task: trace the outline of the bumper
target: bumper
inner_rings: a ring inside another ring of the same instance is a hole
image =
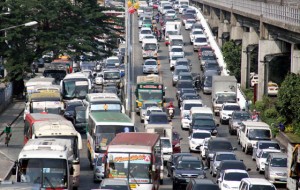
[[[181,122],[182,128],[187,129],[191,128],[190,127],[189,123],[190,124],[188,121],[190,120],[187,121],[186,119],[182,119]]]
[[[104,174],[103,174],[98,173],[94,174],[94,181],[102,181],[104,178]]]
[[[287,182],[287,177],[283,177],[275,175],[273,176],[272,174],[270,177],[269,175],[269,180],[271,183],[282,184],[286,184]]]
[[[190,179],[188,178],[174,178],[174,183],[178,185],[187,185],[189,183]]]
[[[164,152],[163,156],[163,160],[166,161],[170,159],[172,153],[166,154]]]
[[[200,151],[200,143],[199,145],[191,143],[189,143],[190,149],[193,151]]]
[[[158,72],[158,70],[143,70],[143,73],[153,73],[157,74]]]
[[[212,92],[212,88],[210,88],[204,87],[203,89],[203,93],[210,94]]]

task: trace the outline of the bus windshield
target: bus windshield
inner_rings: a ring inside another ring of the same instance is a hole
[[[140,100],[153,100],[162,99],[163,94],[162,91],[163,90],[139,90],[138,96]]]
[[[67,160],[61,159],[57,159],[35,158],[30,158],[28,159],[21,159],[19,168],[20,168],[18,177],[22,183],[28,183],[41,184],[42,189],[43,188],[48,188],[55,189],[53,188],[67,189],[68,187],[68,177],[67,164]]]
[[[119,72],[113,71],[115,72],[104,72],[104,79],[120,79],[120,72]]]
[[[108,103],[110,102],[104,102],[102,103],[95,103],[91,104],[91,105],[90,109],[92,113],[93,112],[110,111],[114,111],[121,112],[122,110],[122,108],[120,102],[112,103],[114,102]]]
[[[88,79],[68,79],[63,81],[63,94],[64,98],[69,99],[78,98],[83,100],[88,92],[89,86]]]
[[[134,126],[115,125],[97,125],[96,128],[96,133],[103,134],[107,133],[111,133],[116,134],[124,132],[135,132]]]
[[[111,178],[124,178],[129,179],[129,183],[140,184],[144,184],[151,183],[151,154],[128,153],[109,153],[108,156],[108,165],[109,173],[108,177]]]

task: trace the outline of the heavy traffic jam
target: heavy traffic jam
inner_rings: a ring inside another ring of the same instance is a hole
[[[238,84],[236,78],[225,74],[217,58],[208,35],[210,29],[204,26],[200,11],[191,5],[189,0],[180,0],[160,1],[139,1],[139,8],[134,15],[138,29],[137,45],[141,49],[143,62],[135,64],[141,64],[142,71],[136,77],[133,92],[133,105],[136,115],[129,117],[125,106],[128,94],[126,92],[126,44],[122,41],[114,52],[114,56],[106,58],[102,62],[84,61],[75,64],[66,56],[51,60],[45,66],[42,77],[38,76],[27,81],[25,85],[26,91],[26,98],[24,114],[24,144],[12,172],[16,182],[37,186],[41,189],[86,189],[85,182],[80,180],[82,164],[80,152],[85,148],[94,183],[101,189],[130,190],[150,190],[167,189],[162,186],[171,180],[171,189],[204,190],[276,190],[275,184],[287,184],[287,156],[278,142],[274,140],[270,126],[260,120],[258,114],[239,103],[237,95]],[[226,128],[230,137],[234,135],[243,152],[255,163],[257,172],[247,166],[236,153],[237,149],[227,137],[219,134],[220,128]],[[196,60],[189,60],[190,55],[197,56]],[[182,147],[184,140],[188,149]],[[168,55],[165,61],[161,55]],[[171,81],[166,80],[166,75],[170,77]],[[172,98],[167,95],[172,93]],[[181,137],[183,133],[188,135]]]

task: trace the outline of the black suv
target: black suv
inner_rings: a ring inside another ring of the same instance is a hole
[[[201,190],[199,189],[208,190],[219,190],[219,189],[218,185],[213,182],[212,180],[208,179],[191,179],[186,188],[186,190]]]
[[[239,160],[222,160],[220,164],[218,168],[217,166],[216,178],[218,179],[223,172],[228,169],[237,169],[249,171],[251,170],[250,168],[246,168],[245,163],[244,165],[243,161]]]
[[[173,173],[172,177],[173,181],[173,189],[180,189],[180,186],[184,185],[185,186],[191,178],[206,178],[206,174],[205,170],[207,170],[207,167],[204,167],[204,165],[202,161],[199,157],[189,156],[181,156],[177,161],[172,167],[173,169]]]
[[[217,152],[224,151],[224,152],[228,151],[232,151],[236,150],[236,148],[231,146],[233,145],[231,143],[228,139],[225,138],[218,137],[214,138],[213,138],[208,141],[208,145],[206,151],[205,150],[206,163],[209,168],[210,166],[210,162],[214,156],[215,153]]]
[[[216,124],[213,118],[209,116],[196,116],[192,118],[192,122],[190,124],[189,131],[189,135],[191,135],[192,134],[194,130],[205,130],[211,132],[212,137],[213,136],[216,136],[218,132],[217,129],[217,128],[219,125],[220,124]]]

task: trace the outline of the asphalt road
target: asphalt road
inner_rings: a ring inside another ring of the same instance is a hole
[[[173,101],[176,106],[177,102],[175,96],[175,89],[172,85],[172,74],[169,69],[168,54],[168,50],[164,43],[160,41],[159,61],[160,59],[160,73],[163,77],[164,84],[167,88],[166,92],[167,102]],[[86,135],[82,133],[83,141],[83,150],[80,151],[81,163],[80,190],[96,189],[100,184],[93,182],[93,173],[89,166],[89,162],[87,158]],[[241,151],[241,147],[237,143],[236,136],[229,136],[227,125],[219,125],[218,130],[219,136],[228,138],[231,142],[233,146],[237,148],[236,154],[239,159],[243,160],[246,166],[252,170],[249,173],[251,177],[263,177],[263,175],[259,174],[256,170],[255,162],[251,159],[250,155],[246,155]],[[21,117],[19,119],[14,127],[13,136],[18,138],[12,138],[9,147],[0,146],[1,151],[9,155],[11,160],[16,160],[23,145],[23,130],[24,124]],[[137,17],[135,14],[133,25],[133,61],[134,85],[136,82],[136,76],[143,75],[142,70],[142,64],[143,60],[142,56],[141,45],[138,41],[138,34]],[[182,33],[185,43],[185,51],[187,58],[192,62],[192,73],[200,73],[200,67],[197,55],[193,50],[189,42],[189,31],[185,31],[182,27]],[[184,131],[180,128],[179,109],[176,107],[176,115],[172,122],[175,130],[180,133],[180,134],[183,139],[181,142],[181,147],[183,152],[188,152],[188,132]],[[163,190],[172,189],[172,180],[165,175],[164,181],[164,185],[161,185],[160,189]],[[210,96],[204,95],[200,92],[200,95],[205,105],[211,106]],[[145,131],[141,124],[139,116],[135,115],[135,123],[140,131]],[[208,178],[216,180],[215,179],[207,172]],[[14,176],[11,176],[10,180],[15,180]],[[199,153],[194,153],[194,155],[199,156]],[[277,189],[284,189],[286,188],[280,187]]]

